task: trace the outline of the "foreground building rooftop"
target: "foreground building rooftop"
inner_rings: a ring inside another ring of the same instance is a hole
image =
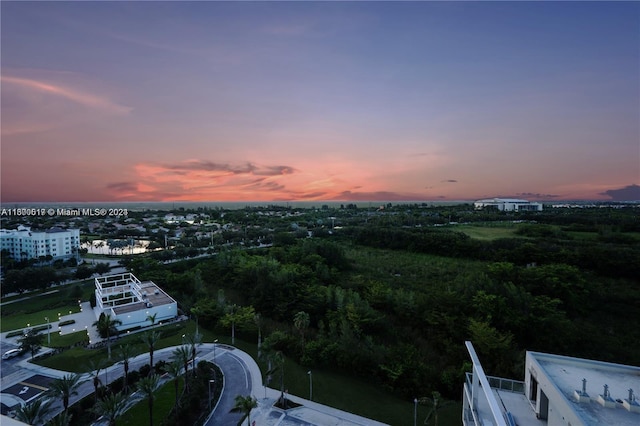
[[[525,365],[525,381],[518,381],[486,376],[471,342],[465,342],[473,363],[473,371],[467,375],[463,393],[463,425],[527,426],[586,425],[601,425],[634,426],[640,425],[640,406],[636,396],[640,390],[640,367],[631,366],[536,352],[527,351]]]
[[[96,317],[103,313],[121,321],[121,325],[117,326],[117,330],[124,330],[142,326],[151,325],[152,321],[149,318],[155,315],[154,320],[158,322],[175,318],[177,314],[177,302],[168,294],[152,281],[141,281],[131,273],[124,273],[95,278],[96,310]]]

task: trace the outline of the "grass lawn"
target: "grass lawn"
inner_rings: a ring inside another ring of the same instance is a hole
[[[107,360],[107,348],[95,349],[87,349],[83,347],[77,347],[35,362],[40,365],[60,370],[80,373],[86,371],[86,367],[92,359],[97,362],[101,359]],[[195,323],[190,321],[171,324],[155,329],[162,332],[163,337],[156,343],[155,351],[166,347],[180,345],[182,342],[182,334],[193,334],[195,330]],[[148,353],[148,347],[139,341],[143,332],[126,335],[112,343],[112,363],[117,362],[117,350],[120,345],[129,344],[135,348],[135,354]],[[213,341],[213,334],[205,330],[201,329],[205,342],[209,342]],[[78,334],[77,332],[69,335],[70,336]],[[54,343],[52,334],[52,344]],[[57,336],[63,338],[67,336]]]
[[[455,230],[462,232],[475,239],[487,241],[504,238],[522,238],[516,234],[517,227],[512,224],[501,224],[501,226],[462,225],[455,227]]]
[[[173,380],[170,380],[154,392],[153,413],[154,425],[158,425],[168,421],[169,414],[175,403],[175,389]],[[117,420],[117,424],[135,426],[149,424],[149,416],[148,399],[145,398],[133,406]],[[182,391],[183,387],[182,379],[179,383],[179,396]]]
[[[78,298],[73,296],[72,290],[79,285],[82,292],[79,300],[88,300],[94,288],[93,280],[86,280],[81,283],[76,283],[51,289],[35,294],[31,293],[23,297],[29,297],[29,299],[7,304],[2,306],[2,320],[0,326],[2,332],[24,328],[30,323],[29,327],[46,324],[45,317],[49,317],[51,321],[57,320],[59,312],[62,315],[68,315],[71,310],[73,314],[79,312]],[[56,292],[49,294],[42,294],[51,291]]]

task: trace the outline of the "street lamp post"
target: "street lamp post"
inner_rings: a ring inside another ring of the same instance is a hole
[[[211,384],[216,382],[214,381],[216,380],[210,379],[208,384],[209,396],[209,411],[211,411]]]
[[[215,339],[213,343],[213,360],[215,364],[215,359],[216,355],[215,353],[216,345],[218,341],[218,339]]]
[[[418,402],[417,398],[414,398],[414,426],[418,425],[417,424],[417,408]]]
[[[50,328],[49,317],[45,317],[45,319],[47,322],[47,336],[48,346],[50,346]]]
[[[308,374],[309,378],[309,393],[310,395],[309,400],[312,401],[312,392],[313,388],[312,373],[310,369],[307,374]]]

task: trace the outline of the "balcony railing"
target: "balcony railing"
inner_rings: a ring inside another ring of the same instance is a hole
[[[491,388],[525,394],[525,383],[521,381],[503,378],[492,376],[487,376],[487,379]],[[466,381],[470,389],[472,385],[472,373],[468,372],[466,374]]]

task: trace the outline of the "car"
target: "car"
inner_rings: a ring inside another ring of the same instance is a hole
[[[21,354],[21,350],[17,349],[11,349],[3,354],[2,357],[3,360],[7,360],[20,355]]]

